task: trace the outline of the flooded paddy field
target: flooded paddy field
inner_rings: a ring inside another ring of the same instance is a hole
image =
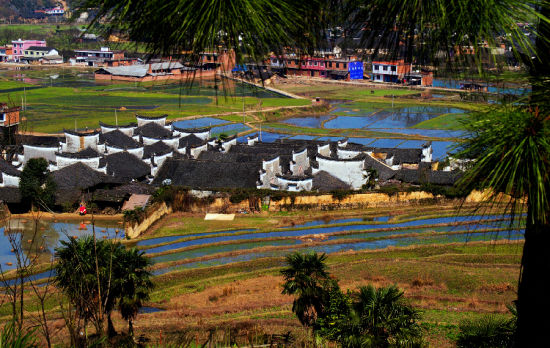
[[[93,226],[88,216],[84,219],[80,220],[58,221],[44,219],[37,221],[30,219],[14,218],[0,224],[0,263],[3,271],[14,269],[16,266],[16,257],[14,253],[12,244],[21,245],[24,251],[35,250],[39,250],[41,254],[40,259],[46,262],[53,256],[55,248],[61,245],[61,241],[66,241],[71,238],[80,238],[87,235],[93,235],[95,229],[96,238],[101,239],[123,239],[125,236],[121,221],[100,220],[96,220]]]
[[[26,119],[24,126],[27,131],[53,133],[63,132],[63,128],[71,129],[76,128],[97,128],[99,121],[109,124],[114,124],[116,119],[121,123],[135,122],[135,113],[140,112],[152,116],[167,114],[169,119],[182,118],[190,116],[219,114],[242,111],[243,107],[248,110],[257,108],[260,104],[265,107],[310,105],[309,100],[287,98],[260,88],[224,80],[182,81],[181,83],[172,81],[137,83],[94,81],[93,70],[70,68],[56,68],[42,69],[33,67],[29,69],[16,70],[0,69],[0,100],[11,100],[14,105],[24,105],[21,115]],[[220,131],[236,133],[247,129],[243,127]]]

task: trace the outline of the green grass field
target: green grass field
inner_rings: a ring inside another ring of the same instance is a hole
[[[217,97],[203,92],[193,95],[193,90],[188,91],[184,88],[180,97],[178,84],[156,87],[148,85],[136,87],[131,84],[119,84],[100,86],[68,87],[49,86],[25,91],[20,90],[1,93],[1,90],[8,90],[24,87],[31,87],[35,85],[16,81],[0,80],[0,100],[11,101],[16,105],[20,105],[22,98],[26,98],[27,109],[21,112],[26,121],[26,131],[53,133],[61,132],[64,128],[73,129],[75,125],[79,128],[97,128],[99,120],[106,123],[114,123],[116,111],[119,123],[131,122],[135,120],[135,113],[154,115],[168,114],[169,119],[181,118],[186,116],[207,115],[242,111],[243,105],[243,99],[234,95],[221,95]],[[275,98],[263,98],[251,96],[244,97],[245,110],[257,109],[260,105],[265,108],[288,106],[310,105],[310,101],[305,99]],[[242,117],[235,117],[235,121],[242,121]]]

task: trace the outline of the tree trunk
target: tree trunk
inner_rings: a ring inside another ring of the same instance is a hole
[[[521,263],[521,272],[519,281],[517,306],[518,314],[518,326],[516,335],[516,347],[540,347],[547,346],[548,342],[547,331],[550,326],[550,316],[545,314],[550,308],[550,296],[548,296],[548,276],[550,273],[550,223],[530,223],[532,212],[529,210],[525,234],[525,241]]]
[[[133,325],[132,319],[129,319],[128,322],[128,332],[129,336],[133,337],[134,334]]]
[[[108,337],[111,338],[117,335],[117,333],[112,321],[111,317],[111,313],[109,312],[107,316],[108,322]]]

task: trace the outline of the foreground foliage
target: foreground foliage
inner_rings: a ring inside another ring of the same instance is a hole
[[[153,285],[150,279],[151,273],[145,268],[150,265],[150,260],[144,257],[144,253],[134,249],[126,249],[120,242],[104,241],[95,241],[93,237],[87,236],[77,240],[61,241],[62,246],[56,249],[58,261],[55,267],[56,273],[55,283],[69,299],[75,317],[68,326],[71,336],[71,345],[77,345],[82,344],[79,335],[81,329],[86,328],[88,322],[92,322],[99,336],[103,335],[104,321],[107,317],[108,327],[108,335],[113,337],[116,333],[111,318],[112,311],[118,308],[123,316],[129,323],[129,334],[133,333],[132,321],[136,316],[139,309],[148,298]]]
[[[326,340],[338,342],[342,347],[411,347],[422,346],[422,333],[417,321],[420,317],[418,311],[404,301],[403,294],[396,286],[382,287],[378,289],[371,285],[360,287],[357,292],[350,292],[344,293],[340,288],[337,280],[330,278],[326,270],[326,254],[319,255],[315,252],[308,254],[293,253],[286,258],[288,267],[281,271],[285,279],[283,287],[283,294],[296,295],[292,309],[302,324],[313,327],[315,333]]]

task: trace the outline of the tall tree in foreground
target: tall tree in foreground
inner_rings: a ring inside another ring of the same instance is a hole
[[[548,198],[550,165],[549,133],[550,103],[550,2],[546,0],[439,0],[427,1],[405,0],[357,0],[358,11],[354,14],[352,22],[358,27],[365,28],[365,42],[380,47],[392,47],[410,62],[437,61],[442,52],[447,58],[447,67],[463,69],[476,66],[480,77],[484,74],[482,62],[484,53],[480,46],[480,42],[492,47],[503,41],[509,44],[518,59],[529,69],[532,85],[532,92],[528,101],[519,102],[514,107],[494,108],[486,113],[473,116],[467,128],[471,135],[463,145],[460,158],[473,160],[471,167],[462,180],[462,186],[468,188],[488,188],[492,194],[488,199],[493,202],[512,197],[510,206],[512,214],[524,203],[527,207],[527,220],[517,302],[518,318],[516,347],[547,345],[545,328],[550,326],[550,318],[539,314],[550,310],[550,301],[546,293],[545,279],[550,272],[550,261],[546,249],[550,241],[550,207]],[[453,59],[453,54],[462,47],[477,47],[472,60]],[[523,23],[529,23],[527,29],[521,28]]]
[[[540,315],[541,310],[550,308],[546,278],[550,271],[550,258],[547,253],[550,241],[550,115],[524,107],[512,107],[487,114],[474,116],[467,126],[470,134],[463,145],[459,156],[465,158],[476,158],[471,167],[462,178],[461,183],[464,187],[478,186],[491,192],[489,199],[497,202],[509,199],[511,213],[523,212],[524,203],[527,207],[527,216],[525,232],[525,241],[521,263],[517,305],[518,317],[517,346],[525,346],[526,342],[539,343],[542,347],[547,341],[544,329],[550,326],[550,318]]]
[[[148,300],[150,292],[153,288],[153,284],[150,278],[152,274],[146,269],[151,263],[150,259],[144,256],[145,253],[135,248],[126,251],[121,261],[122,265],[120,270],[123,272],[120,276],[121,296],[119,300],[119,309],[123,318],[128,321],[128,334],[133,337],[133,321],[136,317],[140,308],[142,307],[144,302]]]
[[[325,293],[325,283],[329,280],[329,276],[325,262],[327,257],[326,254],[319,254],[314,252],[306,254],[296,253],[291,254],[286,257],[286,261],[287,267],[281,271],[285,281],[282,293],[289,295],[296,295],[293,303],[292,310],[297,316],[300,322],[304,325],[308,327],[312,326],[316,319],[323,311]]]
[[[123,317],[128,320],[130,326],[139,309],[147,298],[153,286],[150,277],[150,273],[146,269],[150,261],[140,252],[134,249],[127,250],[121,243],[109,241],[96,241],[96,252],[94,252],[94,242],[92,237],[88,236],[76,240],[62,241],[60,247],[55,250],[58,260],[55,268],[56,272],[56,284],[68,298],[78,317],[83,320],[83,327],[86,327],[88,322],[92,322],[99,337],[104,335],[104,321],[107,317],[108,325],[108,335],[113,336],[115,332],[111,319],[111,312],[117,308],[121,310]],[[96,271],[96,259],[98,267]]]

